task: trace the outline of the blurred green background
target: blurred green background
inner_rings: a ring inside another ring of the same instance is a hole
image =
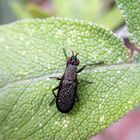
[[[54,16],[65,17],[90,21],[100,24],[114,31],[123,24],[124,24],[124,20],[118,8],[116,7],[115,0],[1,0],[0,3],[0,24],[3,24],[15,21],[19,19],[32,18],[44,18]]]

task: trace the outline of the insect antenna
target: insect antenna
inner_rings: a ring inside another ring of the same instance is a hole
[[[74,56],[76,56],[80,53],[76,53],[76,55]]]
[[[66,51],[63,47],[63,51],[66,59],[68,58],[66,52]]]
[[[74,56],[74,53],[72,49],[71,48],[72,56]]]
[[[76,55],[74,55],[74,53],[72,49],[71,48],[72,56],[76,56],[80,53],[76,53]]]

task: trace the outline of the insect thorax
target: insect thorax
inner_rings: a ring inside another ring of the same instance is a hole
[[[64,75],[64,80],[73,81],[75,81],[77,78],[77,66],[73,65],[68,65],[66,68]]]

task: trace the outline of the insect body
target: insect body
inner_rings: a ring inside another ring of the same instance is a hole
[[[81,72],[85,67],[84,65],[81,69],[77,70],[77,67],[79,64],[80,63],[78,58],[77,57],[77,53],[75,56],[73,52],[72,51],[72,56],[69,58],[68,58],[64,49],[63,48],[64,52],[64,53],[67,59],[66,68],[64,73],[62,77],[56,79],[61,80],[59,86],[57,86],[57,87],[53,89],[53,93],[56,99],[56,105],[58,110],[63,113],[68,113],[73,108],[75,101],[79,101],[77,94],[77,88],[78,82],[77,77],[77,73]],[[58,88],[58,92],[56,96],[54,92],[56,90],[57,90]]]

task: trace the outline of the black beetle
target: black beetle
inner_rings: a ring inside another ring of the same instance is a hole
[[[65,56],[67,60],[66,64],[66,68],[64,73],[62,77],[61,78],[57,78],[57,80],[60,80],[60,82],[59,86],[55,87],[52,91],[53,95],[55,96],[57,109],[61,112],[64,113],[68,113],[73,108],[75,101],[78,102],[79,100],[77,93],[77,88],[78,82],[77,77],[77,73],[81,72],[85,67],[87,65],[84,65],[81,69],[77,70],[77,66],[78,66],[80,62],[78,58],[77,59],[78,52],[75,56],[72,50],[72,56],[68,58],[64,49],[63,49]],[[57,95],[53,92],[56,90],[58,89],[58,91]]]
[[[64,73],[62,77],[61,78],[57,77],[54,77],[58,80],[60,80],[60,82],[59,86],[55,87],[52,91],[53,94],[56,100],[56,105],[58,110],[62,113],[68,113],[73,107],[75,102],[78,102],[79,100],[77,93],[77,85],[79,84],[77,78],[77,73],[81,72],[87,65],[85,65],[81,68],[78,70],[77,71],[77,66],[78,66],[80,62],[78,58],[77,59],[78,52],[75,56],[72,50],[72,55],[71,57],[67,57],[67,55],[64,49],[63,50],[67,61],[66,64],[66,68]],[[103,62],[98,63],[93,64],[91,65],[96,65],[103,64]],[[56,96],[54,91],[57,90],[58,88],[58,92]],[[84,82],[90,83],[91,85],[91,82],[85,81]],[[52,103],[54,101],[53,99]],[[91,66],[90,64],[89,66]]]

